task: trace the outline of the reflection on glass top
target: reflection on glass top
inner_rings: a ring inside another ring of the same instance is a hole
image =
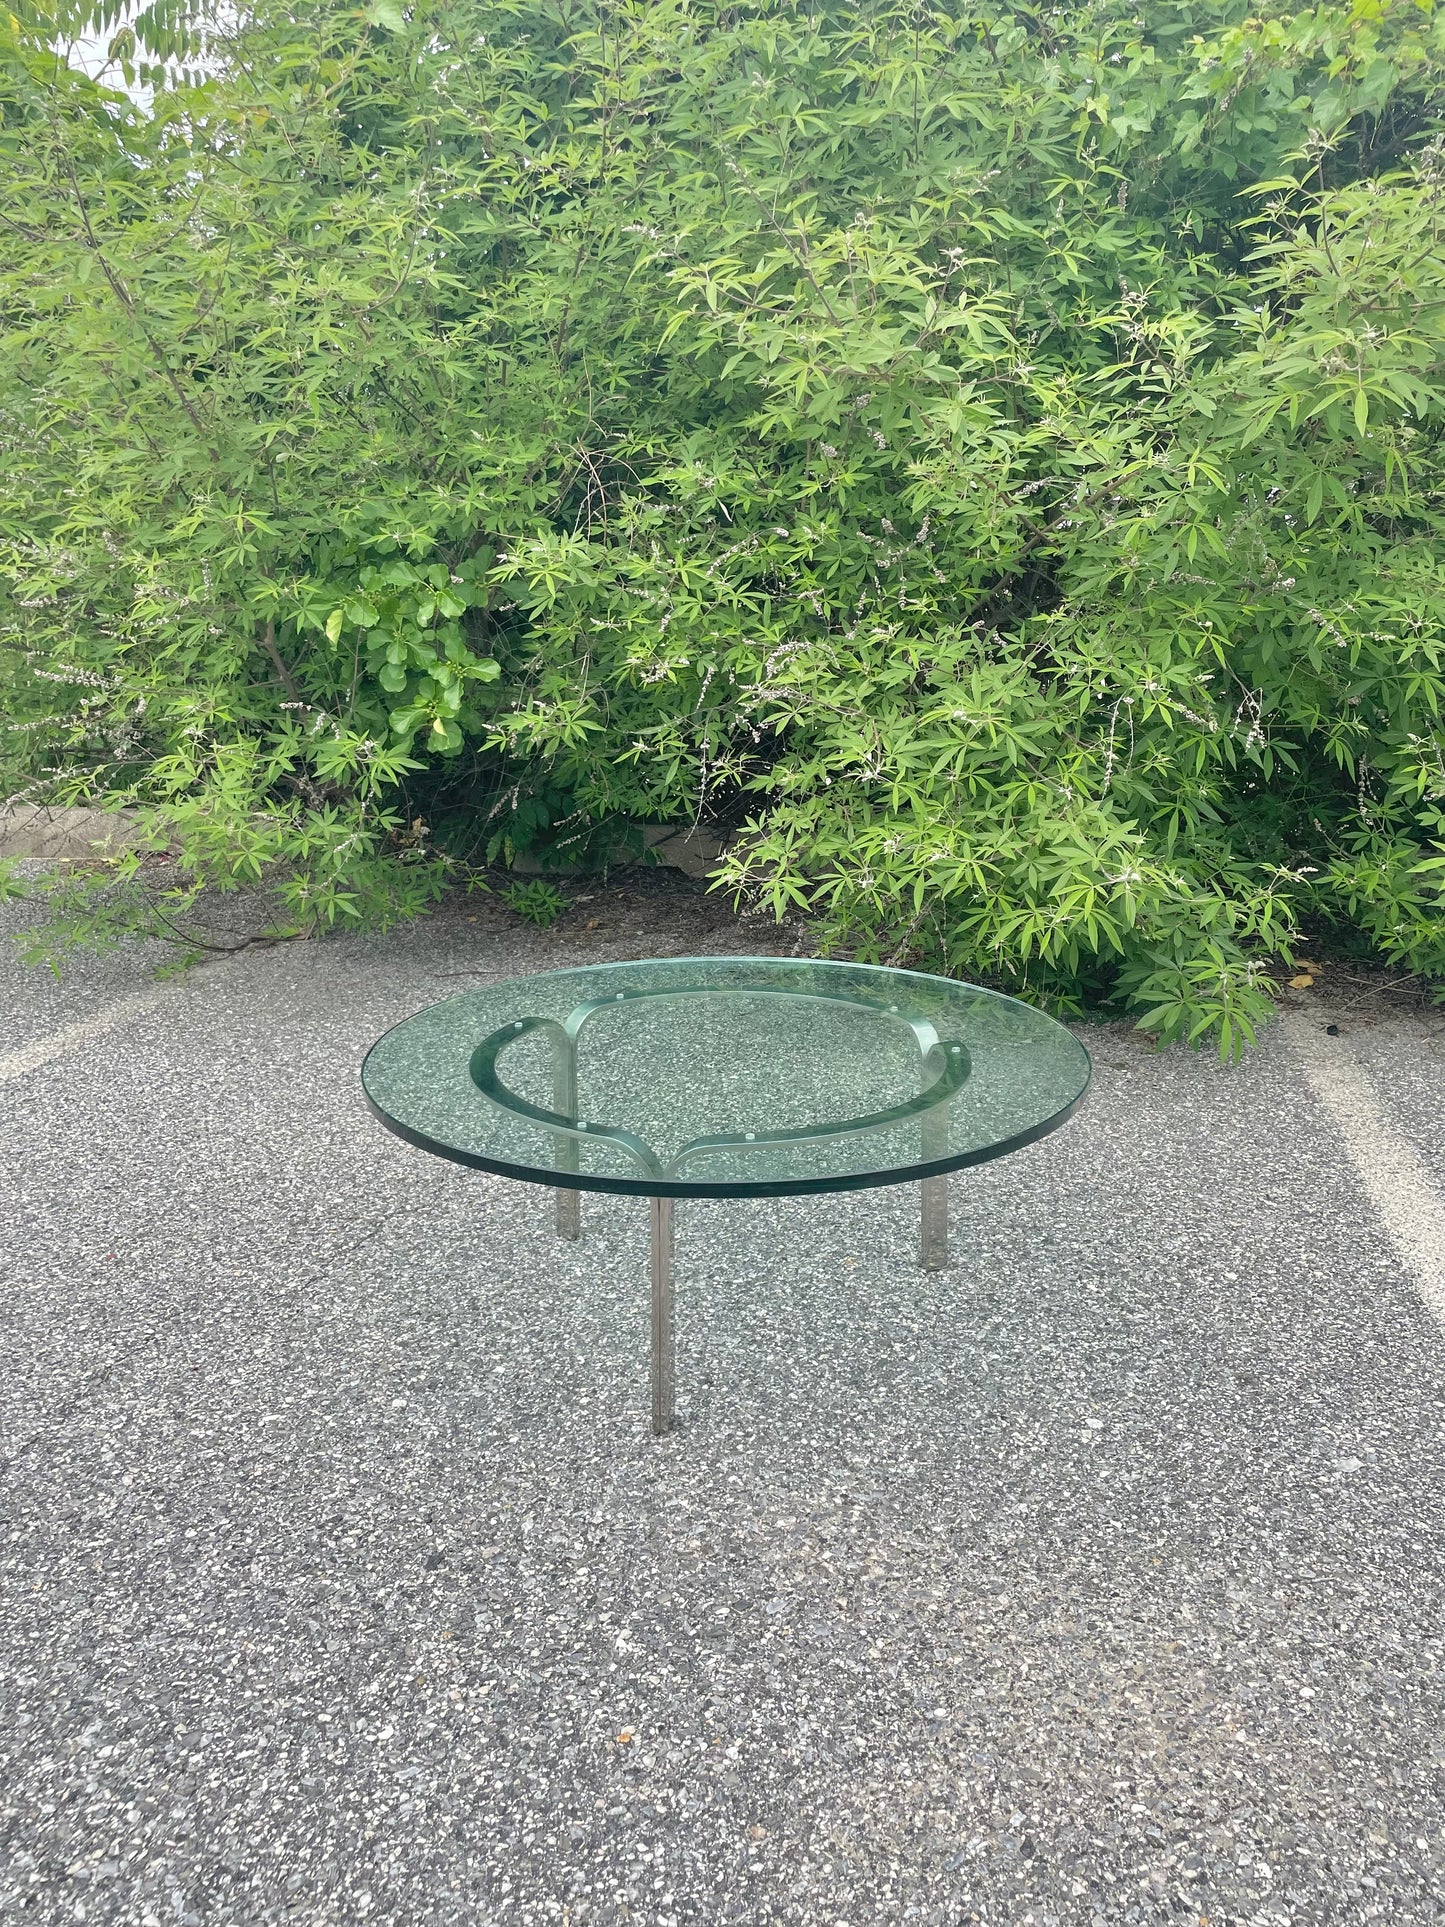
[[[907,971],[813,960],[718,958],[656,960],[568,970],[501,983],[436,1004],[393,1028],[369,1052],[362,1073],[366,1095],[384,1123],[424,1149],[506,1175],[571,1188],[685,1195],[727,1195],[831,1190],[899,1181],[986,1160],[1038,1138],[1064,1121],[1089,1085],[1089,1055],[1069,1031],[1029,1005],[977,987]]]

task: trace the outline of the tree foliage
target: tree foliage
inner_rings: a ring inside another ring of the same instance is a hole
[[[9,788],[46,783],[148,803],[193,882],[284,871],[299,920],[415,910],[448,860],[597,854],[634,821],[713,820],[732,831],[724,882],[861,955],[915,960],[1065,1002],[1111,996],[1161,1033],[1241,1045],[1269,1006],[1266,970],[1310,917],[1349,927],[1413,970],[1445,976],[1441,423],[1445,397],[1445,12],[1428,0],[1350,0],[1297,12],[1220,0],[1094,0],[1076,7],[837,0],[375,0],[363,11],[307,1],[212,27],[209,72],[160,72],[144,107],[56,60],[53,20],[12,18],[0,73],[0,596]]]

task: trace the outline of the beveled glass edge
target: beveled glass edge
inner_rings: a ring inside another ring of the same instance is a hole
[[[531,1165],[515,1165],[445,1144],[390,1117],[363,1091],[369,1109],[386,1130],[413,1146],[452,1161],[499,1176],[550,1188],[641,1196],[716,1198],[821,1194],[875,1188],[914,1182],[989,1162],[1041,1140],[1066,1123],[1080,1107],[1091,1088],[1092,1060],[1084,1049],[1089,1074],[1078,1094],[1057,1112],[1007,1139],[942,1159],[866,1172],[835,1174],[829,1177],[726,1182],[667,1182],[567,1172]]]
[[[427,1011],[477,993],[461,992],[399,1020],[370,1045],[362,1062],[360,1076],[365,1103],[384,1128],[410,1145],[472,1169],[548,1188],[637,1196],[725,1198],[824,1194],[909,1183],[986,1163],[1041,1140],[1066,1123],[1080,1107],[1092,1087],[1092,1057],[1086,1046],[1055,1018],[1005,993],[928,973],[828,959],[723,956],[631,959],[600,965],[576,965],[477,987],[481,991],[541,980],[650,965],[725,964],[802,965],[863,972],[945,986],[951,989],[981,991],[988,999],[1012,1005],[1058,1029],[1076,1045],[1083,1057],[1085,1073],[1081,1088],[1069,1102],[1047,1118],[1003,1140],[941,1159],[876,1171],[834,1174],[827,1177],[723,1182],[668,1182],[561,1171],[531,1164],[520,1165],[463,1150],[401,1123],[383,1110],[365,1087],[366,1064],[389,1036]]]

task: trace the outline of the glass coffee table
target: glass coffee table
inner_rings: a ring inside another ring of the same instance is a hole
[[[652,1428],[662,1435],[674,1424],[673,1200],[830,1192],[917,1181],[921,1192],[920,1262],[930,1270],[947,1264],[947,1173],[1007,1154],[1059,1128],[1079,1105],[1090,1083],[1090,1056],[1070,1032],[1030,1005],[971,985],[903,970],[816,960],[710,957],[590,966],[498,983],[429,1007],[386,1032],[365,1057],[361,1078],[371,1108],[386,1127],[415,1146],[464,1165],[556,1189],[556,1230],[567,1239],[579,1237],[581,1192],[635,1193],[651,1199]]]

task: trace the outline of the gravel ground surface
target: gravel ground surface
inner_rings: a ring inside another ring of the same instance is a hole
[[[591,958],[766,946],[693,891],[596,891],[544,937],[485,902],[391,937],[249,951],[194,973],[161,1002],[0,1086],[4,1205],[0,1234],[0,1919],[134,1923],[957,1923],[1419,1923],[1445,1920],[1442,1462],[1445,1338],[1428,1316],[1279,1034],[1237,1071],[1092,1028],[1096,1090],[1077,1121],[1041,1145],[954,1181],[955,1264],[939,1275],[915,1269],[916,1192],[678,1207],[680,1432],[661,1442],[647,1432],[645,1207],[588,1197],[578,1246],[552,1235],[550,1195],[432,1161],[381,1132],[361,1102],[358,1060],[383,1027],[468,983]],[[1439,1173],[1440,1013],[1341,1023],[1399,1128]],[[3,1055],[147,986],[152,959],[132,950],[53,982],[3,958]]]

